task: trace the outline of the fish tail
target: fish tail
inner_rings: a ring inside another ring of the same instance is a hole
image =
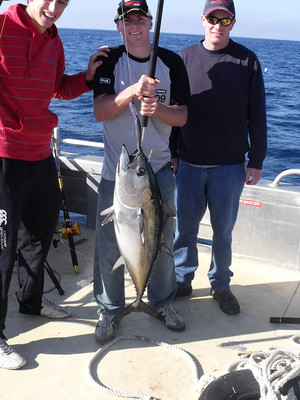
[[[123,317],[133,312],[143,312],[155,318],[157,318],[161,320],[161,317],[159,313],[150,306],[141,300],[138,300],[138,299],[126,307],[117,314],[112,318],[111,322],[114,322]]]

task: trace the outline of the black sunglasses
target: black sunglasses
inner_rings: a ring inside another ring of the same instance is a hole
[[[207,16],[206,19],[210,24],[215,25],[219,23],[223,26],[227,26],[231,25],[234,20],[235,19],[227,18],[222,18],[220,19],[216,17],[211,16]]]

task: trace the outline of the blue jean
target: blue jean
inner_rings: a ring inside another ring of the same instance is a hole
[[[123,309],[125,305],[124,274],[124,267],[120,267],[112,273],[112,269],[120,254],[115,236],[113,221],[101,226],[104,217],[99,214],[113,204],[113,195],[115,182],[101,179],[99,186],[95,244],[94,271],[94,293],[95,299],[99,307],[99,311],[111,316],[117,313]],[[177,288],[173,258],[163,252],[161,252],[156,262],[147,290],[148,299],[152,307],[156,309],[172,302]],[[174,196],[175,186],[175,179],[170,168],[156,172],[156,177],[160,190],[163,201],[175,212]],[[174,218],[170,217],[166,225],[164,235],[164,242],[171,251],[173,250],[174,224]]]
[[[176,276],[178,287],[184,287],[190,285],[198,266],[197,236],[200,222],[203,217],[208,205],[213,233],[211,262],[208,276],[211,286],[215,290],[228,290],[233,273],[230,269],[232,257],[232,232],[237,218],[239,203],[245,180],[245,170],[243,164],[229,165],[208,168],[194,167],[180,160],[176,179],[177,191],[176,189],[177,222],[174,243],[174,255]]]

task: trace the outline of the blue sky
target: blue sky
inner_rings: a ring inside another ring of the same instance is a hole
[[[231,36],[291,40],[300,40],[300,0],[235,0],[237,22],[232,32]],[[113,20],[119,0],[70,0],[70,3],[60,20],[56,23],[58,27],[74,28],[105,29],[116,29]],[[200,18],[202,13],[205,0],[164,0],[164,11],[161,28],[162,32],[204,34]],[[12,4],[20,3],[27,4],[26,0],[21,0],[3,1],[0,11],[2,12]],[[154,16],[156,12],[158,0],[148,0],[149,7]]]

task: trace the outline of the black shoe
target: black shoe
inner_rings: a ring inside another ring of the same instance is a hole
[[[192,292],[192,286],[190,283],[190,285],[182,287],[178,286],[177,289],[175,297],[184,297],[190,295]]]
[[[225,313],[231,315],[235,315],[240,313],[240,307],[238,301],[231,291],[230,289],[226,290],[215,291],[212,288],[210,293],[213,297],[219,304],[220,309]]]

